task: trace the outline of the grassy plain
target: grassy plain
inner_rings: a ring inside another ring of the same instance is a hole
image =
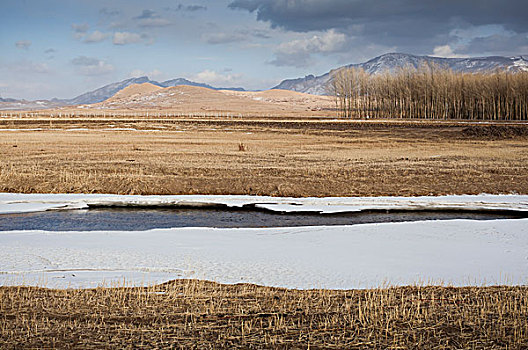
[[[528,193],[528,125],[499,125],[431,122],[366,121],[355,122],[324,119],[267,119],[197,118],[193,119],[174,118],[151,120],[140,119],[114,120],[102,119],[4,120],[0,121],[0,192],[51,193],[186,194],[242,194],[303,197],[308,196],[365,196],[398,195],[402,196],[493,193]]]

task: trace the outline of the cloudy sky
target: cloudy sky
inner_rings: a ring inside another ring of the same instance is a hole
[[[42,98],[69,98],[109,83],[136,76],[148,75],[152,79],[161,81],[181,77],[218,86],[242,86],[249,89],[264,89],[274,86],[283,79],[323,73],[340,65],[362,62],[387,52],[400,52],[448,57],[460,57],[490,55],[528,55],[528,1],[524,0],[204,0],[153,0],[149,1],[125,0],[2,0],[0,16],[0,96],[31,99]]]

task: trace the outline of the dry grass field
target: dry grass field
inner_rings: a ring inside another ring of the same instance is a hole
[[[138,348],[229,349],[295,348],[302,349],[526,349],[528,344],[528,291],[526,287],[459,288],[423,287],[408,287],[368,290],[339,291],[321,290],[300,291],[244,285],[226,285],[190,280],[181,280],[154,287],[81,290],[52,290],[22,287],[0,287],[0,347],[4,349],[41,348],[51,349],[62,348],[98,349],[105,348],[134,349]]]
[[[186,194],[240,194],[286,196],[364,196],[397,195],[401,196],[494,193],[528,193],[528,126],[521,124],[506,125],[400,121],[349,121],[325,119],[221,118],[123,119],[7,119],[0,120],[0,192],[51,193]]]

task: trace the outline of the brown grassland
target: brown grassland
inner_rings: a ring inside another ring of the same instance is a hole
[[[181,194],[242,194],[303,197],[308,196],[364,196],[397,195],[405,196],[426,195],[494,193],[528,193],[528,124],[471,124],[451,122],[371,121],[338,121],[326,119],[287,119],[176,118],[152,120],[141,119],[115,120],[92,119],[0,120],[0,192],[55,193]]]
[[[502,193],[528,194],[528,125],[516,123],[483,124],[460,122],[396,121],[346,121],[327,118],[183,118],[153,119],[127,117],[119,119],[85,118],[68,119],[48,118],[2,118],[0,132],[0,192],[52,193],[187,194],[240,194],[286,196],[355,196]],[[343,291],[320,290],[302,291],[270,288],[251,285],[226,285],[190,280],[183,280],[146,288],[101,288],[90,290],[54,290],[24,287],[0,287],[0,348],[297,348],[470,349],[528,349],[528,287],[407,287]]]
[[[261,287],[253,285],[222,285],[192,280],[179,280],[162,285],[144,288],[101,288],[89,290],[55,290],[21,287],[0,288],[0,348],[35,348],[130,349],[134,348],[231,349],[242,348],[353,349],[526,349],[528,336],[528,291],[526,287],[451,288],[447,287],[407,287],[351,291],[317,290],[302,291]]]

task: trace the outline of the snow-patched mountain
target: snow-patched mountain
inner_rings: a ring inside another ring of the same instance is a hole
[[[244,88],[218,88],[206,84],[198,83],[182,78],[173,79],[162,82],[151,80],[146,76],[132,78],[107,85],[92,91],[90,91],[71,99],[59,100],[62,103],[66,105],[70,105],[91,104],[101,102],[113,96],[118,92],[127,87],[136,84],[140,84],[149,83],[163,88],[177,86],[181,85],[203,87],[215,90],[225,90],[244,91]]]
[[[100,102],[105,100],[117,93],[119,91],[129,86],[134,84],[151,83],[155,85],[159,85],[159,83],[151,81],[148,77],[144,76],[142,77],[132,78],[128,79],[118,82],[107,85],[92,91],[87,92],[76,97],[71,99],[65,100],[61,100],[64,104],[71,105],[90,104]]]
[[[30,101],[22,99],[4,98],[0,98],[0,110],[31,110],[53,108],[63,106],[64,104],[59,102],[56,100],[40,100]]]
[[[176,78],[159,83],[159,86],[164,87],[173,87],[183,85],[188,86],[205,87],[203,88],[215,89],[217,89],[207,84],[194,82],[186,79],[184,78]]]
[[[64,104],[71,105],[91,104],[101,102],[113,96],[118,92],[131,85],[149,83],[163,88],[181,85],[203,87],[215,90],[227,90],[244,91],[244,88],[218,88],[210,85],[198,83],[182,78],[173,79],[162,82],[161,83],[154,80],[150,80],[148,76],[127,79],[119,82],[103,86],[103,87],[83,94],[69,100],[61,100]]]
[[[363,68],[368,74],[377,74],[388,71],[393,72],[400,68],[406,67],[417,68],[425,64],[433,64],[440,67],[445,67],[457,72],[491,72],[497,69],[504,69],[513,72],[524,71],[528,71],[528,57],[519,56],[517,57],[505,57],[497,56],[470,58],[445,58],[426,56],[420,56],[398,53],[390,53],[372,59],[367,62],[340,67],[320,76],[308,75],[303,78],[284,80],[273,89],[282,89],[319,95],[323,95],[327,93],[327,87],[333,72],[346,67],[352,67]]]
[[[210,85],[202,83],[193,82],[183,78],[179,78],[175,79],[169,80],[159,83],[159,86],[164,87],[173,87],[182,85],[187,86],[191,86],[202,87],[215,90],[222,90],[241,91],[245,91],[245,89],[241,87],[214,87]]]
[[[11,98],[2,98],[0,95],[0,102],[7,102],[11,103],[14,102],[18,102],[19,100]]]
[[[0,110],[9,109],[38,109],[51,108],[69,105],[82,105],[98,103],[104,101],[113,96],[120,91],[130,86],[148,83],[163,88],[178,86],[182,85],[187,86],[203,87],[214,90],[246,91],[240,87],[214,87],[207,84],[194,82],[183,78],[173,79],[161,82],[151,80],[146,76],[141,77],[136,77],[109,84],[102,87],[82,94],[71,99],[59,99],[31,101],[8,98],[0,98]]]

